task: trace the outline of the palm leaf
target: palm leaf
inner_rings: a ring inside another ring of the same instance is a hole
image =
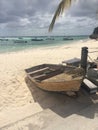
[[[61,14],[65,11],[63,10],[69,7],[70,7],[70,6],[72,2],[72,0],[62,0],[58,6],[54,16],[51,23],[49,27],[49,32],[52,31],[53,28],[56,20],[59,16]]]

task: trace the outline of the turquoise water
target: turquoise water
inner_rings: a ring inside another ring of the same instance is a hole
[[[69,44],[79,40],[84,40],[88,39],[88,36],[72,36],[70,37],[74,39],[72,40],[63,40],[64,36],[54,36],[50,37],[46,36],[41,36],[39,37],[1,37],[0,40],[0,53],[11,52],[19,51],[21,50],[37,48],[45,47],[58,46],[66,44]],[[37,39],[37,41],[34,40]],[[68,38],[70,38],[69,36]]]

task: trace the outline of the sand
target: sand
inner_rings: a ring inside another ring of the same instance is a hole
[[[90,56],[92,60],[96,59],[98,55],[98,41],[93,40],[90,40],[86,41],[82,41],[67,45],[55,47],[49,47],[41,49],[34,49],[16,52],[15,52],[0,54],[0,127],[1,127],[12,122],[14,122],[18,120],[35,113],[42,111],[43,109],[40,105],[39,103],[34,100],[30,90],[29,89],[25,81],[25,79],[26,75],[24,70],[27,68],[44,63],[58,63],[60,64],[65,60],[76,57],[79,58],[81,57],[81,47],[83,47],[85,46],[89,48],[89,56]],[[38,99],[40,96],[43,98],[41,99],[45,98],[45,96],[39,95]],[[33,93],[36,95],[36,92]]]

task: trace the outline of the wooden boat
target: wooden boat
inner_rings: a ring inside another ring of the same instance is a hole
[[[63,40],[75,40],[73,38],[69,37],[64,37]]]
[[[14,43],[27,43],[27,41],[25,40],[14,40]]]
[[[71,91],[76,92],[74,91],[79,91],[81,83],[83,79],[84,71],[82,68],[80,68],[73,66],[68,66],[53,64],[44,64],[36,66],[35,66],[27,69],[25,70],[28,78],[33,82],[40,88],[44,90],[51,91],[59,91],[57,92],[66,91]]]
[[[47,37],[49,38],[46,38],[46,40],[55,40],[55,39],[51,37]]]
[[[37,38],[33,38],[33,39],[30,40],[32,41],[43,41],[44,39]]]

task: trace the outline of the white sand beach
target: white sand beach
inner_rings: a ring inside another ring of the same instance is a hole
[[[27,68],[44,63],[55,63],[59,64],[63,62],[62,61],[76,57],[79,58],[81,57],[81,48],[85,46],[89,48],[89,52],[95,52],[93,53],[89,53],[89,55],[93,60],[97,58],[98,56],[98,41],[93,40],[89,40],[87,41],[83,41],[67,45],[55,47],[39,49],[34,49],[22,51],[17,52],[5,53],[0,54],[0,127],[2,127],[6,125],[16,121],[24,118],[31,115],[39,112],[43,110],[44,109],[33,97],[33,93],[40,101],[40,98],[46,102],[48,101],[49,102],[45,104],[49,107],[51,107],[48,105],[52,104],[52,103],[54,99],[53,98],[47,99],[49,98],[47,94],[45,96],[45,91],[43,95],[43,92],[39,93],[38,90],[33,92],[33,90],[32,89],[32,94],[28,87],[25,81],[25,79],[26,75],[24,70]]]

